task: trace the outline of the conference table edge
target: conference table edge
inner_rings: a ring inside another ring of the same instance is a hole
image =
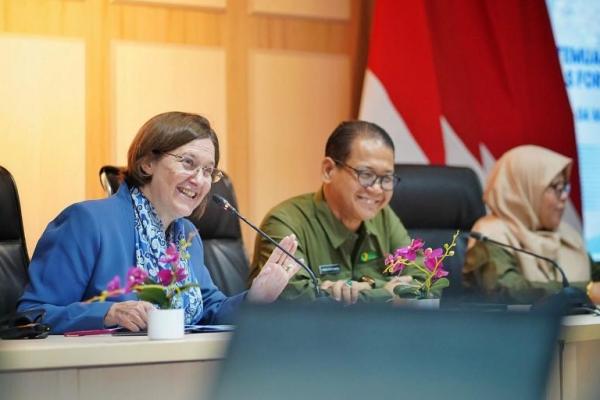
[[[589,341],[600,340],[600,316],[592,315],[579,315],[575,316],[568,316],[563,318],[561,325],[560,339],[566,343]]]
[[[179,362],[220,360],[224,358],[231,333],[201,333],[199,334],[186,334],[184,339],[178,340],[150,340],[144,336],[116,337],[109,335],[104,335],[77,337],[50,336],[46,339],[24,340],[14,341],[0,340],[0,372],[29,371],[33,370],[78,368]]]

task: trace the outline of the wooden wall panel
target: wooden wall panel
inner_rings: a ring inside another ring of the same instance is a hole
[[[326,21],[294,18],[286,19],[269,16],[257,15],[251,19],[255,22],[254,28],[251,32],[254,47],[270,49],[281,49],[323,53],[348,53],[352,45],[348,23],[337,21]]]
[[[350,13],[351,9],[349,0],[304,0],[300,1],[296,0],[250,0],[249,9],[251,13],[261,13],[285,16],[303,17],[323,19],[337,19],[346,20],[350,18]]]
[[[192,7],[207,8],[224,9],[226,4],[226,0],[110,0],[114,3],[125,3],[150,4],[164,6],[185,6]]]
[[[69,1],[11,0],[0,0],[3,16],[0,26],[4,32],[14,32],[34,34],[75,36],[80,37],[84,35],[86,27],[81,18],[85,12],[86,6],[84,1],[73,0]]]
[[[173,110],[200,113],[208,118],[218,134],[221,147],[224,149],[221,167],[227,169],[226,93],[225,72],[225,53],[223,49],[191,46],[152,44],[144,44],[135,42],[115,41],[113,47],[113,106],[115,142],[115,159],[118,164],[125,165],[129,146],[133,138],[143,123],[156,114]]]
[[[85,133],[86,147],[86,179],[85,184],[86,196],[91,199],[104,197],[104,193],[99,183],[98,173],[101,166],[115,161],[112,159],[114,139],[110,127],[109,103],[110,99],[110,82],[109,78],[110,44],[109,27],[111,23],[108,3],[104,0],[86,0],[86,10],[80,17],[80,23],[87,27],[85,34],[86,44],[86,129]]]
[[[114,5],[108,8],[108,14],[105,19],[112,38],[149,42],[172,43],[213,46],[221,46],[223,41],[225,15],[221,12],[204,11],[192,8],[183,8],[125,4]]]
[[[0,35],[0,76],[2,80],[0,87],[0,163],[12,173],[17,183],[21,201],[28,248],[31,254],[43,229],[66,205],[85,199],[84,181],[85,163],[85,78],[85,49],[83,40]]]
[[[259,222],[270,208],[288,197],[317,190],[320,186],[320,163],[323,157],[326,139],[340,121],[350,117],[350,64],[347,56],[296,52],[262,51],[251,52],[250,65],[250,133],[252,140],[250,146],[251,161],[250,172],[256,179],[251,196],[252,202],[251,217]]]
[[[74,190],[89,199],[104,196],[97,177],[100,165],[123,162],[128,140],[145,120],[153,114],[175,108],[183,108],[207,114],[214,124],[221,139],[225,165],[235,184],[241,210],[259,221],[263,213],[283,197],[293,194],[290,186],[264,197],[264,187],[276,168],[278,176],[299,176],[303,190],[314,190],[313,179],[300,176],[295,165],[264,159],[260,149],[289,145],[278,136],[278,128],[285,118],[306,129],[303,121],[297,122],[296,111],[313,112],[317,96],[306,88],[320,92],[311,75],[301,71],[304,65],[323,65],[325,75],[340,67],[342,75],[333,77],[335,84],[343,88],[323,94],[328,103],[311,127],[317,136],[306,135],[294,137],[299,147],[322,146],[321,141],[339,120],[353,117],[358,109],[365,59],[372,0],[279,1],[261,0],[123,0],[0,0],[0,34],[35,36],[53,41],[57,38],[70,38],[84,44],[84,98],[72,97],[81,104],[68,104],[68,110],[84,109],[83,128],[77,118],[69,126],[77,125],[78,136],[68,140],[70,145],[84,147],[76,156],[68,150],[59,150],[59,157],[79,163],[84,156],[83,183],[79,178],[71,182]],[[37,232],[54,216],[46,207],[28,203],[23,208],[25,215],[37,221],[28,231]],[[11,120],[0,114],[0,126],[22,123],[29,110],[20,102],[6,109],[11,115]],[[28,131],[27,137],[12,144],[18,153],[33,145],[45,145],[34,132]],[[13,77],[0,75],[0,90],[15,91],[17,86],[4,84]],[[282,99],[281,104],[274,104],[278,115],[268,115],[269,98]],[[274,83],[287,75],[292,80],[286,92]],[[42,99],[51,98],[54,94],[45,86],[40,86]],[[40,166],[28,169],[28,176],[40,175]],[[75,200],[62,198],[56,208],[62,208]],[[253,248],[248,230],[244,230],[247,248]],[[52,196],[52,188],[43,188],[42,198]],[[6,158],[7,150],[0,147],[0,162]],[[292,134],[305,132],[290,124]],[[313,163],[316,158],[307,157],[305,164]],[[297,102],[290,102],[288,96],[294,95]],[[69,73],[80,64],[66,68]],[[153,62],[141,62],[151,56]]]

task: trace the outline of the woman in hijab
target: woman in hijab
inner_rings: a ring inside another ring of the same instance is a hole
[[[598,289],[590,281],[592,277],[592,265],[586,252],[582,236],[567,224],[561,221],[571,188],[569,181],[572,167],[572,160],[548,149],[531,145],[525,145],[514,148],[503,155],[497,162],[489,177],[484,193],[484,200],[491,213],[479,219],[471,229],[492,239],[548,257],[556,261],[563,269],[571,285],[594,292]],[[486,300],[504,303],[530,304],[549,294],[559,291],[562,286],[561,274],[547,262],[529,255],[489,244],[472,242],[467,253],[464,271],[464,284],[472,289],[481,291]]]

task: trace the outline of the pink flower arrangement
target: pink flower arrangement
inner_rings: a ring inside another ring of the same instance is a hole
[[[171,264],[172,268],[170,269],[163,269],[158,273],[158,277],[159,281],[162,285],[167,286],[171,284],[183,281],[187,276],[185,269],[179,264],[180,258],[180,254],[175,245],[172,242],[167,249],[167,255],[161,258],[160,262]]]
[[[447,257],[454,255],[454,250],[459,232],[457,231],[453,236],[450,244],[444,244],[443,248],[425,248],[425,242],[420,239],[413,239],[408,246],[397,249],[385,259],[385,268],[384,273],[388,273],[394,275],[409,275],[413,277],[413,281],[408,284],[403,284],[396,287],[395,292],[399,297],[431,298],[440,297],[442,289],[450,285],[447,277],[448,271],[444,269],[443,260]]]
[[[192,237],[187,240],[182,239],[180,243],[181,254],[175,244],[171,242],[166,251],[166,256],[160,257],[159,262],[164,264],[168,264],[171,268],[165,268],[160,270],[157,275],[158,283],[151,280],[146,271],[135,266],[130,268],[126,274],[125,285],[122,286],[120,277],[118,275],[112,278],[107,285],[106,289],[99,295],[87,300],[87,302],[104,301],[108,298],[129,293],[136,293],[139,299],[151,302],[162,309],[167,309],[172,308],[175,296],[193,287],[198,286],[197,284],[191,283],[180,285],[187,277],[186,269],[181,264],[181,259],[189,260],[189,254],[186,249],[190,246]]]

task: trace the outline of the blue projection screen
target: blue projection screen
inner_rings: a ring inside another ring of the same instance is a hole
[[[582,191],[583,218],[584,234],[588,250],[595,261],[600,261],[600,1],[578,0],[546,0],[567,92],[574,115]]]

